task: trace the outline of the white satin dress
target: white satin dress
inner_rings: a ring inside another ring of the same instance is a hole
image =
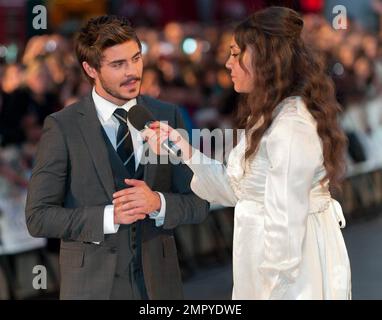
[[[226,166],[216,160],[212,160],[195,149],[192,158],[185,162],[195,173],[190,186],[197,195],[211,203],[235,207],[233,251],[233,299],[351,299],[351,273],[347,251],[340,228],[345,226],[345,220],[339,203],[331,197],[327,185],[321,186],[320,181],[325,175],[322,145],[316,129],[316,123],[300,97],[289,97],[279,104],[275,110],[273,123],[261,140],[257,154],[244,166],[245,136],[230,153]]]

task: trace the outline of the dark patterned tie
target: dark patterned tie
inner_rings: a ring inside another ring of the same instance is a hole
[[[129,174],[129,178],[133,178],[135,171],[135,162],[134,151],[131,134],[127,124],[127,118],[128,112],[122,108],[117,108],[113,114],[118,120],[120,124],[117,134],[116,147],[117,152],[119,156],[127,170]]]

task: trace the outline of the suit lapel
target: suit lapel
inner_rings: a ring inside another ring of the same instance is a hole
[[[149,187],[152,188],[156,177],[157,171],[157,164],[153,164],[147,163],[149,164],[144,165],[144,180]],[[145,108],[146,109],[152,113],[152,112],[151,108],[150,108],[142,97],[143,96],[138,96],[137,99],[137,104],[141,107]],[[146,155],[142,154],[142,158]],[[158,156],[157,159],[159,161]]]
[[[112,172],[105,141],[102,135],[102,129],[101,124],[97,116],[95,106],[90,94],[84,100],[83,108],[78,110],[81,115],[78,119],[81,131],[89,151],[98,175],[107,194],[111,201],[113,200],[112,194],[115,192],[114,182]]]

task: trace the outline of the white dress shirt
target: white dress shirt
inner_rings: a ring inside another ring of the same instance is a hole
[[[117,134],[120,123],[113,115],[114,111],[118,108],[123,108],[128,112],[136,103],[136,99],[129,100],[126,104],[119,106],[115,105],[109,101],[100,96],[93,86],[92,96],[99,120],[115,150],[116,150],[116,146]],[[127,124],[130,131],[133,144],[136,169],[139,165],[143,150],[143,138],[137,129],[132,126],[128,119]],[[104,212],[104,234],[112,234],[117,232],[119,228],[119,224],[114,224],[114,205],[106,205]],[[163,225],[165,216],[166,204],[165,199],[162,193],[158,192],[161,202],[161,207],[159,212],[155,211],[149,214],[150,218],[155,219],[156,226],[158,227]]]

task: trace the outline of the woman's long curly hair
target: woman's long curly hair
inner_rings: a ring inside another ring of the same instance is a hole
[[[270,7],[255,13],[236,27],[234,33],[234,39],[241,50],[240,65],[245,71],[246,69],[241,59],[246,48],[251,47],[253,52],[252,65],[255,82],[254,87],[251,93],[245,94],[238,110],[237,124],[239,128],[244,128],[249,142],[245,155],[246,160],[255,154],[262,137],[272,123],[272,114],[276,106],[285,98],[292,96],[301,96],[310,112],[316,121],[318,134],[322,141],[324,162],[327,175],[322,179],[321,184],[329,180],[332,188],[339,189],[341,179],[345,171],[345,163],[344,158],[346,143],[346,138],[338,123],[337,115],[342,110],[336,99],[334,85],[331,79],[326,73],[326,69],[321,59],[305,45],[301,37],[301,32],[303,28],[303,21],[297,12],[291,9],[282,7]],[[255,130],[249,130],[263,117],[263,124]]]

